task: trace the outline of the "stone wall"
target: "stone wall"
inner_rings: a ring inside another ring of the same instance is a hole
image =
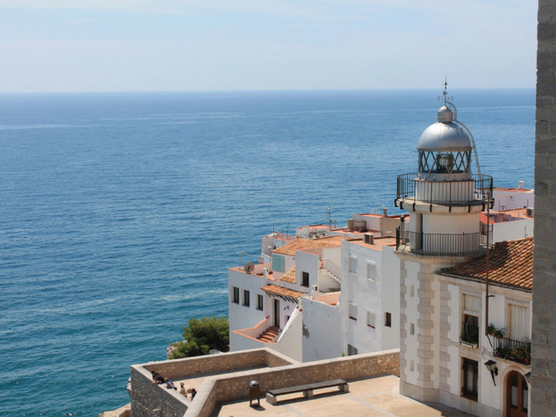
[[[538,27],[536,139],[535,160],[535,232],[533,310],[532,379],[530,416],[535,417],[553,415],[556,405],[556,322],[556,306],[553,301],[556,297],[556,241],[554,233],[556,226],[556,79],[556,0],[539,0]]]
[[[158,385],[152,384],[151,371],[155,371],[163,376],[174,380],[198,376],[251,368],[270,368],[288,365],[296,362],[280,354],[266,349],[258,349],[256,350],[244,351],[158,362],[131,366],[131,387],[129,392],[131,400],[131,411],[133,417],[153,417],[162,415],[170,417],[182,417],[191,405],[191,401],[187,399],[177,391],[166,389]],[[202,398],[201,390],[196,398]],[[251,374],[252,370],[244,372]],[[156,410],[162,410],[162,414]]]

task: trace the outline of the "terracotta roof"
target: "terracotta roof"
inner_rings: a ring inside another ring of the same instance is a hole
[[[278,295],[293,298],[300,298],[304,293],[292,290],[282,287],[274,285],[266,285],[262,287],[261,288],[261,289],[270,295]]]
[[[490,251],[489,272],[489,281],[491,284],[531,290],[533,285],[533,254],[534,242],[533,237],[523,239],[496,243],[494,249]],[[486,280],[486,254],[468,262],[462,263],[448,268],[444,268],[439,271],[439,275],[444,275],[483,280]]]
[[[296,276],[295,271],[296,273],[296,268],[294,267],[291,269],[280,278],[280,281],[283,281],[291,283],[295,283],[296,281]]]
[[[343,237],[339,236],[326,238],[318,239],[307,239],[299,238],[292,242],[282,246],[274,250],[273,253],[285,255],[295,256],[295,251],[309,251],[317,249],[331,248],[340,246]]]

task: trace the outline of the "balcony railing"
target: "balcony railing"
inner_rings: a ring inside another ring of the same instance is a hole
[[[422,255],[447,256],[465,256],[478,253],[484,248],[481,233],[454,234],[426,233],[411,232],[407,231],[403,234],[399,227],[396,231],[396,250],[405,250],[409,248],[411,253]]]
[[[406,204],[411,204],[417,201],[433,204],[438,204],[452,206],[476,205],[481,203],[486,204],[488,200],[492,203],[493,180],[491,176],[483,175],[472,175],[469,180],[450,180],[432,181],[419,178],[419,173],[412,173],[398,176],[397,181],[397,192],[396,207],[400,199]]]
[[[504,359],[523,364],[529,365],[531,362],[531,342],[527,341],[520,341],[508,338],[494,338],[493,352],[494,356]]]

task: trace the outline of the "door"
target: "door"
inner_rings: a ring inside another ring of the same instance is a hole
[[[280,304],[279,299],[274,299],[274,326],[278,328],[280,328]]]
[[[506,417],[527,417],[528,411],[528,399],[529,401],[528,385],[524,377],[519,372],[513,371],[508,374],[506,381]]]

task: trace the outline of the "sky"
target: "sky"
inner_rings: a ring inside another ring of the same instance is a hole
[[[21,92],[256,90],[314,90],[440,88],[446,75],[454,88],[534,88],[536,79],[536,34],[537,0],[271,0],[0,0],[0,93]]]

